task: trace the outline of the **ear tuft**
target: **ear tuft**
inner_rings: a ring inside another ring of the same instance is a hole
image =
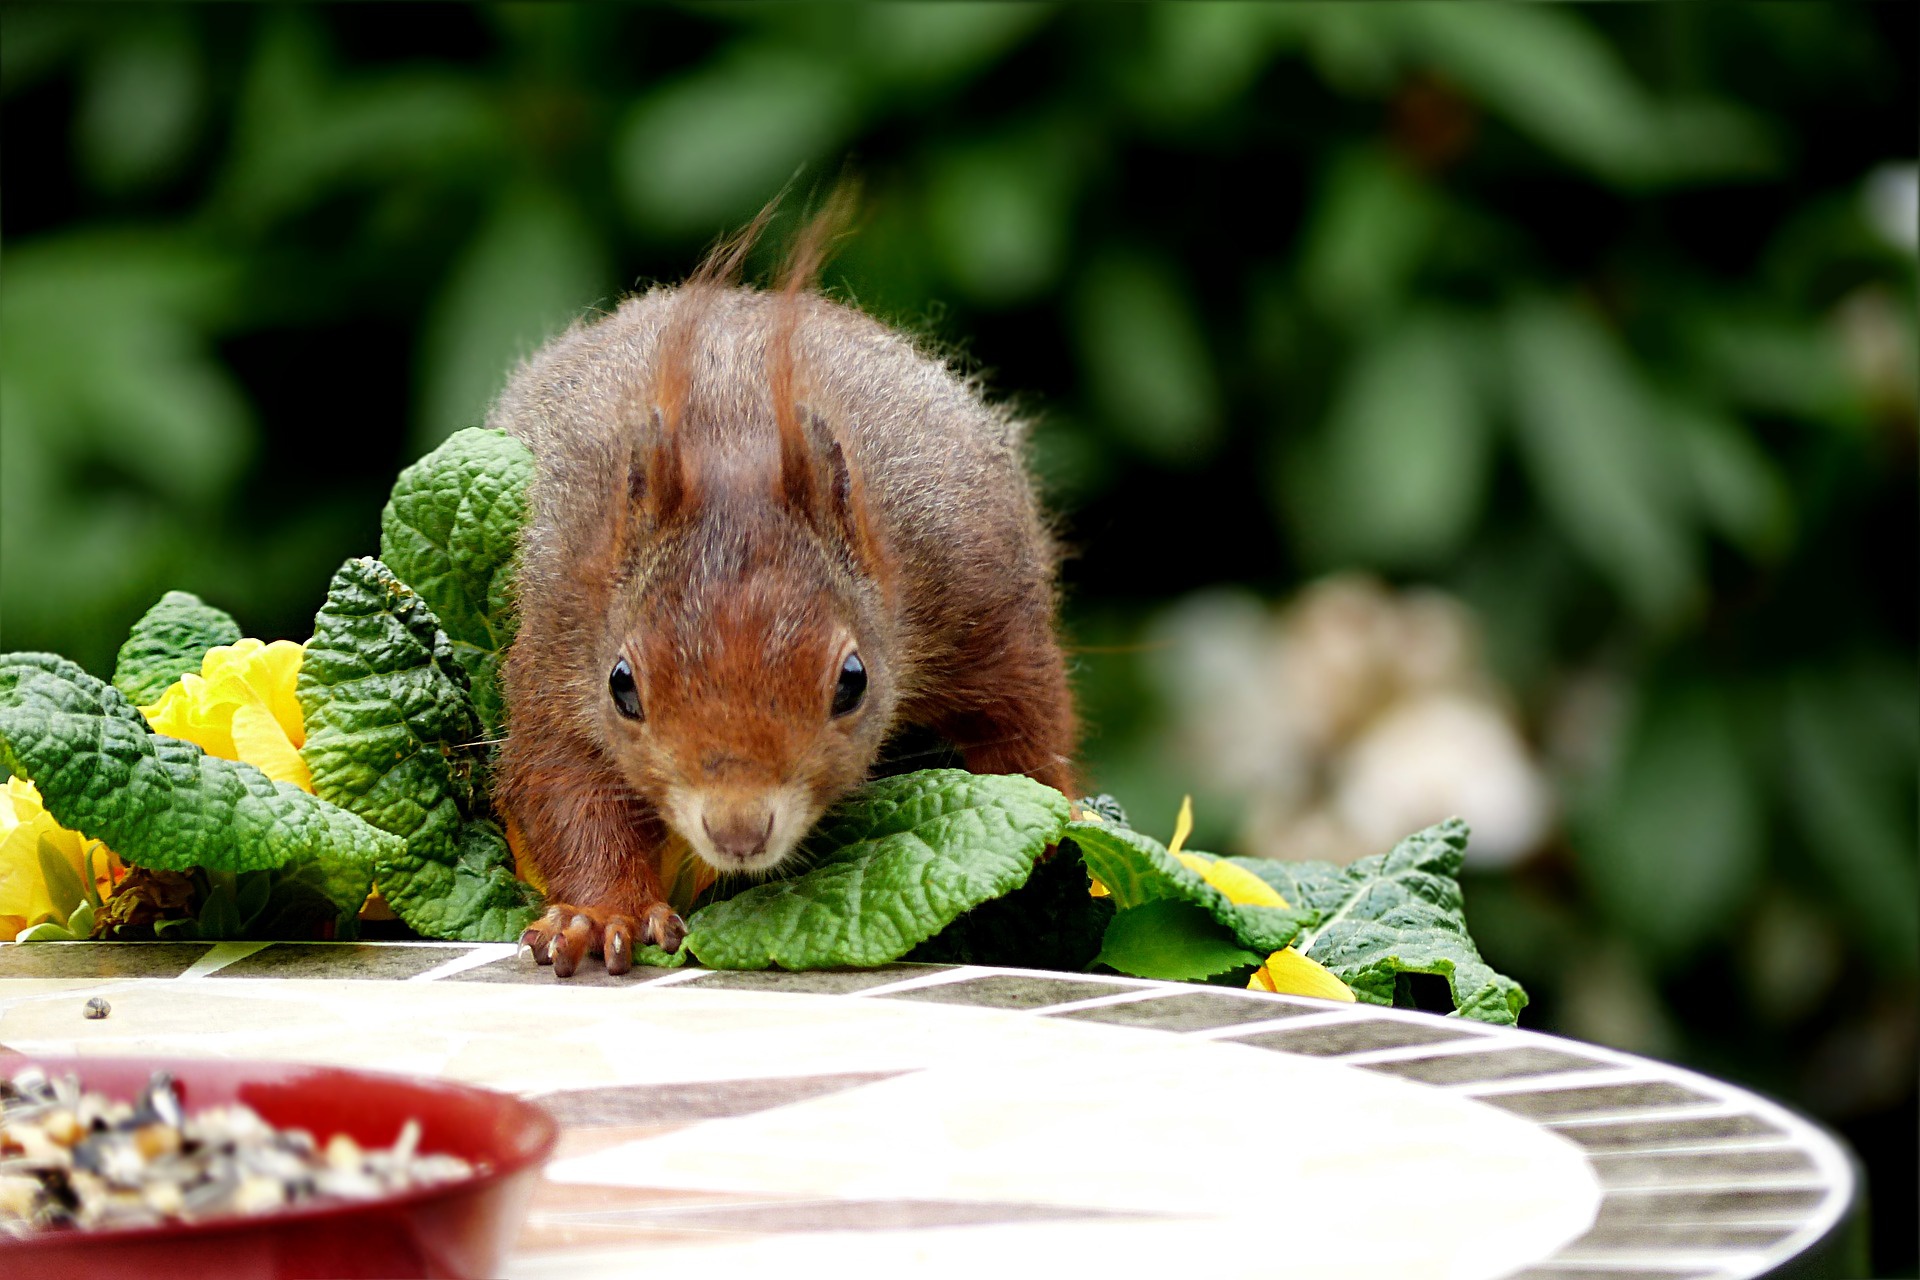
[[[693,508],[697,495],[692,460],[683,445],[679,426],[659,405],[652,409],[647,441],[642,448],[644,466],[636,466],[635,489],[650,524],[656,527],[669,523]]]

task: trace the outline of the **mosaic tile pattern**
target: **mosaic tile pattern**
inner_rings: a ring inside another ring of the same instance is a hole
[[[397,980],[415,977],[468,953],[472,948],[384,943],[282,943],[265,947],[218,969],[210,976],[221,979],[249,978],[286,979],[322,978],[360,980]]]
[[[110,945],[78,944],[43,944],[27,946],[0,945],[0,979],[60,979],[126,977],[177,978],[210,950],[210,943],[131,943]]]
[[[1431,1112],[1484,1126],[1488,1144],[1450,1167],[1463,1179],[1495,1175],[1504,1150],[1523,1189],[1534,1159],[1548,1179],[1578,1170],[1589,1206],[1529,1255],[1448,1262],[1448,1273],[1529,1280],[1721,1280],[1822,1266],[1846,1274],[1857,1229],[1856,1189],[1846,1155],[1814,1125],[1732,1086],[1610,1050],[1403,1011],[1126,979],[922,965],[805,974],[651,970],[612,980],[591,966],[563,984],[509,946],[370,944],[51,944],[0,948],[0,1043],[42,1052],[196,1051],[312,1058],[435,1072],[532,1093],[561,1119],[566,1137],[524,1233],[512,1273],[573,1279],[625,1273],[644,1246],[650,1271],[717,1263],[748,1274],[810,1258],[848,1273],[902,1273],[913,1256],[1014,1271],[1036,1246],[1108,1251],[1136,1271],[1175,1269],[1203,1240],[1211,1258],[1271,1258],[1270,1196],[1246,1217],[1262,1227],[1245,1235],[1207,1199],[1180,1202],[1181,1181],[1141,1165],[1136,1148],[1083,1152],[1084,1195],[1054,1178],[1051,1161],[1074,1159],[1073,1108],[1099,1113],[1103,1072],[1137,1075],[1172,1114],[1162,1144],[1217,1124],[1216,1142],[1244,1138],[1246,1097],[1288,1097],[1288,1125],[1342,1124],[1339,1100],[1303,1107],[1312,1086],[1406,1111],[1355,1147]],[[1082,1063],[1075,1092],[1040,1101],[1029,1123],[1062,1125],[1063,1138],[993,1129],[1006,1102],[1031,1096],[1051,1063]],[[1289,1269],[1318,1276],[1440,1273],[1430,1258],[1344,1270],[1340,1251],[1313,1256],[1310,1233],[1289,1236]],[[115,1001],[113,1018],[88,1024],[76,1010],[95,988]],[[929,1163],[888,1171],[887,1151]],[[1339,1145],[1301,1137],[1298,1153]],[[529,1035],[549,1056],[529,1066]]]
[[[1250,993],[1198,990],[1173,993],[1153,992],[1145,999],[1049,1012],[1046,1016],[1175,1032],[1200,1031],[1324,1012],[1325,1006],[1317,1002],[1257,997]]]

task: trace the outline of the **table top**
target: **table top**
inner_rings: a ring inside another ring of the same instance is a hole
[[[509,1264],[511,1276],[579,1280],[689,1262],[759,1272],[978,1276],[992,1266],[1028,1275],[1041,1257],[1092,1275],[1162,1274],[1203,1260],[1215,1274],[1639,1280],[1842,1273],[1858,1229],[1856,1177],[1848,1154],[1817,1126],[1749,1092],[1669,1065],[1554,1037],[1411,1012],[1129,978],[924,965],[813,973],[644,970],[616,979],[593,967],[562,983],[508,946],[458,943],[0,945],[0,1052],[250,1057],[419,1073],[511,1090],[541,1100],[563,1124],[563,1137]],[[95,994],[113,1006],[101,1021],[81,1013]]]

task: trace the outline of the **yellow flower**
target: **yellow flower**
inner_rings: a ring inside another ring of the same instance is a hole
[[[1168,849],[1180,862],[1235,903],[1289,909],[1285,898],[1257,875],[1224,860],[1181,851],[1193,827],[1191,797],[1184,797]],[[1307,996],[1354,1003],[1354,993],[1335,974],[1290,947],[1272,953],[1249,981],[1248,989]]]
[[[80,903],[55,901],[47,883],[41,859],[42,847],[48,848],[72,869],[74,883],[83,884],[91,877],[100,898],[109,895],[124,869],[118,857],[100,843],[60,826],[45,808],[35,785],[23,779],[9,778],[0,793],[0,941],[10,941],[23,929],[47,917],[63,919]]]
[[[312,793],[311,775],[298,750],[304,743],[304,720],[294,689],[304,652],[302,645],[288,641],[264,642],[248,637],[229,646],[217,646],[206,653],[199,674],[187,673],[164,691],[156,704],[140,708],[156,733],[193,742],[211,755],[252,764],[277,781],[290,783]]]

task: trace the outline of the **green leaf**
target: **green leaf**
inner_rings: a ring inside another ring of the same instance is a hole
[[[1915,866],[1915,752],[1911,711],[1916,693],[1910,659],[1887,664],[1856,660],[1856,669],[1837,675],[1807,673],[1789,682],[1779,716],[1785,742],[1783,789],[1808,850],[1861,939],[1887,970],[1911,975],[1920,956],[1920,871]]]
[[[1088,381],[1103,415],[1126,441],[1154,462],[1192,467],[1205,462],[1221,439],[1221,396],[1206,332],[1182,280],[1160,259],[1131,252],[1102,256],[1086,269],[1073,307]]]
[[[1623,67],[1610,43],[1576,10],[1539,6],[1495,7],[1409,5],[1398,8],[1391,18],[1405,30],[1410,48],[1423,55],[1448,79],[1562,156],[1622,185],[1750,172],[1768,165],[1770,150],[1766,139],[1748,114],[1718,103],[1659,102]]]
[[[1163,897],[1115,913],[1096,961],[1133,976],[1171,980],[1201,980],[1236,969],[1260,965],[1267,955],[1236,946],[1227,930],[1206,910],[1189,902]]]
[[[1077,821],[1068,825],[1067,836],[1080,848],[1090,874],[1106,886],[1120,912],[1161,899],[1181,900],[1202,909],[1228,930],[1238,944],[1263,956],[1291,944],[1317,916],[1288,897],[1289,909],[1235,903],[1151,838],[1121,826]]]
[[[1689,954],[1725,931],[1764,877],[1764,832],[1756,787],[1745,760],[1739,730],[1721,702],[1703,690],[1674,690],[1648,699],[1644,719],[1633,731],[1617,774],[1579,806],[1576,834],[1582,873],[1602,911],[1657,958],[1669,959]]]
[[[77,936],[64,925],[49,920],[39,923],[21,931],[13,940],[17,943],[56,942],[68,942],[86,940]]]
[[[974,298],[1001,307],[1030,298],[1052,287],[1068,254],[1071,223],[1070,212],[1076,175],[1074,138],[1064,129],[1036,127],[1028,121],[1017,133],[949,150],[935,159],[928,181],[927,214],[928,245],[949,278]]]
[[[306,720],[305,758],[317,794],[405,841],[404,848],[388,847],[375,865],[375,880],[396,914],[423,935],[471,941],[511,941],[536,915],[537,894],[513,877],[510,851],[484,811],[484,750],[464,671],[429,605],[378,559],[349,559],[335,575],[309,642],[296,689]]]
[[[232,873],[208,873],[209,888],[202,902],[197,921],[200,937],[212,940],[239,938],[243,931],[244,923],[237,904],[236,879]]]
[[[1506,317],[1507,343],[1520,451],[1543,504],[1577,549],[1614,583],[1626,600],[1648,621],[1666,622],[1692,602],[1699,589],[1698,549],[1686,519],[1682,462],[1634,368],[1606,330],[1588,314],[1565,302],[1536,299],[1517,304]]]
[[[1519,984],[1486,966],[1468,933],[1458,878],[1469,830],[1459,819],[1450,819],[1406,838],[1388,852],[1341,867],[1326,863],[1278,861],[1236,857],[1228,860],[1259,876],[1291,903],[1314,911],[1319,921],[1295,942],[1296,948],[1343,980],[1361,1001],[1392,1005],[1399,975],[1421,973],[1446,977],[1458,1016],[1502,1024],[1514,1024],[1528,997]]]
[[[27,653],[0,655],[0,766],[35,783],[49,812],[62,825],[105,843],[130,864],[174,870],[199,867],[237,871],[276,867],[311,859],[327,871],[331,900],[340,911],[356,911],[365,896],[370,871],[379,855],[396,849],[398,842],[346,811],[290,784],[276,782],[251,765],[210,756],[192,743],[153,734],[136,708],[117,690],[56,655]]]
[[[427,602],[471,683],[473,703],[489,736],[496,736],[505,718],[497,671],[516,628],[512,592],[519,535],[527,515],[527,488],[533,473],[533,459],[526,447],[503,432],[476,428],[461,431],[399,475],[382,515],[381,557],[396,576]]]
[[[1301,257],[1301,289],[1320,312],[1330,318],[1358,325],[1391,315],[1399,306],[1417,269],[1428,256],[1442,214],[1434,190],[1388,149],[1371,146],[1341,153],[1323,179]]]
[[[610,274],[592,224],[560,193],[544,186],[509,186],[462,254],[435,301],[422,341],[422,389],[414,437],[423,448],[439,444],[455,431],[483,420],[490,402],[515,364],[606,295]]]
[[[1476,331],[1471,322],[1454,314],[1411,315],[1366,344],[1343,376],[1326,424],[1317,466],[1297,466],[1288,473],[1288,513],[1322,562],[1346,565],[1358,561],[1398,568],[1443,565],[1456,555],[1480,513],[1491,464],[1490,418],[1476,373]]]
[[[90,938],[93,933],[96,913],[92,904],[83,901],[67,918],[66,927],[75,938],[82,939]]]
[[[165,689],[187,672],[199,673],[206,652],[214,647],[233,644],[243,637],[241,628],[230,615],[203,602],[198,596],[182,591],[169,591],[136,623],[120,651],[111,683],[137,706],[156,703]]]
[[[86,902],[87,896],[81,882],[63,854],[43,834],[37,844],[38,860],[56,920],[65,924],[77,906]]]
[[[1067,801],[1061,794],[1021,776],[976,775],[957,770],[928,770],[872,783],[824,817],[800,855],[818,860],[812,869],[794,878],[755,886],[693,913],[686,944],[701,962],[715,968],[875,966],[901,957],[966,911],[1024,885],[1044,848],[1058,840],[1068,817]]]
[[[856,125],[861,107],[849,69],[787,48],[735,45],[720,57],[703,62],[695,72],[643,95],[620,127],[612,148],[620,194],[640,222],[672,231],[709,233],[713,227],[750,214],[808,161],[830,155]]]
[[[234,906],[239,919],[242,932],[248,931],[268,904],[276,874],[268,870],[242,873],[236,879]]]
[[[424,936],[466,941],[515,941],[539,914],[541,903],[538,893],[515,876],[512,853],[500,828],[490,819],[469,819],[458,828],[450,856],[436,840],[410,840],[402,852],[380,863],[376,873],[382,894],[400,917]]]

